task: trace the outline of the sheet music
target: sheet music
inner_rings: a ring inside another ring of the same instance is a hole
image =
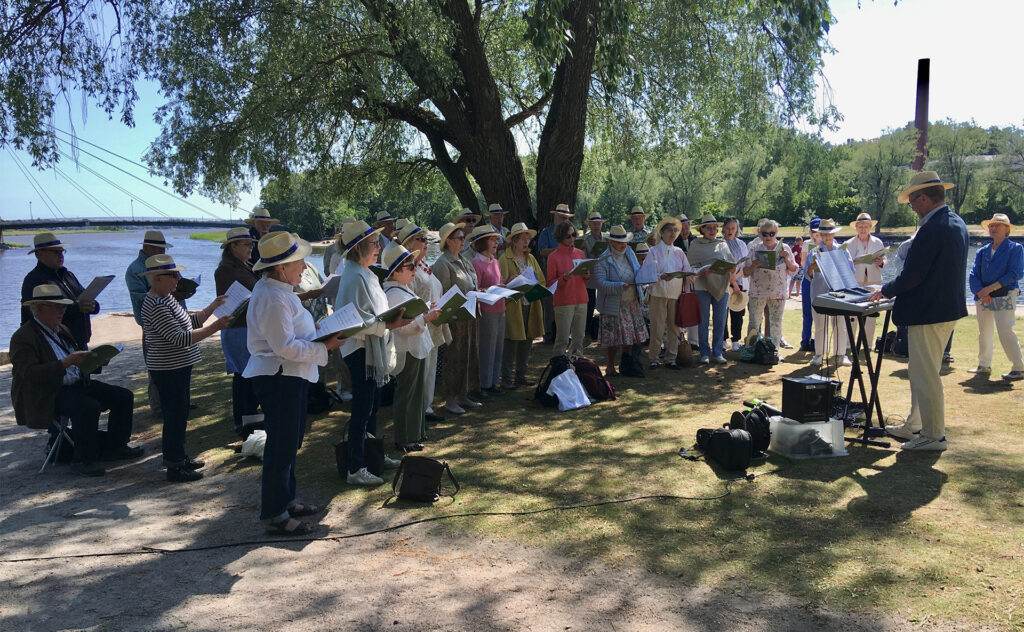
[[[340,283],[340,275],[336,274],[330,274],[324,281],[322,286],[323,296],[329,297],[333,301],[337,296]]]
[[[113,279],[114,275],[109,275],[105,276],[99,276],[94,278],[78,297],[76,301],[84,298],[93,301]]]
[[[453,284],[450,289],[443,294],[437,302],[437,306],[439,309],[444,307],[454,296],[462,294],[457,285]]]
[[[362,328],[365,324],[358,311],[352,303],[348,303],[320,321],[317,325],[316,334],[318,340],[336,333],[351,329]]]
[[[467,300],[462,306],[465,310],[475,317],[476,317],[476,308],[477,300],[475,292],[469,292],[467,296]]]
[[[847,257],[847,252],[835,249],[830,251],[816,250],[814,254],[814,260],[823,276],[830,290],[837,291],[859,287]]]
[[[523,273],[517,276],[508,282],[507,287],[513,289],[523,287],[530,287],[537,284],[537,278],[532,268],[528,268]]]
[[[225,293],[227,300],[214,310],[214,316],[219,319],[232,314],[244,301],[250,298],[251,292],[235,280]]]
[[[657,267],[656,260],[652,257],[648,257],[640,267],[635,276],[634,282],[637,284],[648,284],[657,282],[659,279],[656,271]]]

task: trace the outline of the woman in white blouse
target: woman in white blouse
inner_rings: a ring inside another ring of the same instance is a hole
[[[662,219],[656,227],[653,234],[659,237],[659,242],[649,250],[648,259],[653,259],[656,273],[659,280],[648,288],[648,299],[650,311],[651,331],[649,350],[649,361],[652,368],[658,366],[658,357],[664,336],[665,349],[664,360],[667,366],[672,369],[678,368],[677,359],[679,340],[679,331],[675,324],[676,307],[684,282],[682,278],[672,276],[673,273],[692,270],[686,255],[681,249],[673,244],[681,230],[681,222],[672,216]]]
[[[881,285],[882,281],[882,270],[886,264],[885,255],[885,245],[879,238],[871,234],[877,224],[877,220],[873,220],[867,212],[861,212],[851,226],[857,231],[856,235],[845,242],[842,246],[850,255],[854,262],[855,276],[860,286]],[[874,346],[874,336],[878,319],[878,313],[866,317],[864,329],[869,345]],[[858,334],[859,323],[857,319],[852,320],[855,341]],[[863,263],[856,260],[873,254],[877,255],[869,262]]]
[[[266,433],[261,489],[261,517],[270,533],[281,535],[304,535],[313,531],[311,525],[295,518],[320,513],[316,505],[296,503],[296,455],[304,436],[309,384],[318,381],[318,367],[326,364],[329,351],[340,347],[343,341],[336,337],[320,342],[313,341],[318,336],[313,318],[292,290],[299,282],[306,264],[304,260],[312,251],[310,244],[291,232],[276,232],[265,236],[259,243],[260,259],[252,266],[255,272],[262,271],[262,277],[254,286],[247,311],[249,360],[243,373],[244,378],[252,379],[263,410]]]

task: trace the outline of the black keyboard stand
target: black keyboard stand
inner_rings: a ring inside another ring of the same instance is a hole
[[[884,421],[877,389],[883,353],[879,353],[872,364],[872,350],[865,331],[865,324],[868,316],[863,314],[852,315],[848,314],[840,314],[845,323],[849,340],[853,341],[853,354],[851,374],[846,395],[846,403],[843,416],[845,420],[848,415],[855,382],[859,387],[861,399],[865,406],[865,420],[863,424],[854,424],[849,427],[863,430],[861,437],[845,437],[846,442],[889,448],[890,442],[870,438],[885,436]],[[881,337],[884,341],[889,327],[891,314],[890,310],[884,310],[885,314]],[[861,352],[864,353],[865,362],[870,390],[864,383],[864,372],[861,367]],[[857,318],[859,325],[858,335],[854,338],[852,319]],[[877,427],[872,422],[872,417],[877,413]]]

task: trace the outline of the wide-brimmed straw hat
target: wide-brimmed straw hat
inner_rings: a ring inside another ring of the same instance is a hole
[[[503,213],[505,212],[500,204],[496,203],[491,203],[488,208],[488,213]]]
[[[136,276],[146,276],[161,273],[186,271],[185,267],[175,263],[171,255],[165,254],[157,254],[147,258],[145,263],[146,269]]]
[[[23,306],[28,306],[41,303],[49,303],[63,305],[71,305],[73,301],[65,297],[59,287],[55,284],[41,284],[34,287],[32,293],[32,298],[23,302]]]
[[[511,242],[512,239],[519,234],[526,233],[529,237],[531,239],[537,235],[537,231],[529,228],[524,222],[518,222],[511,227],[507,237],[507,241]]]
[[[282,232],[269,233],[258,242],[259,259],[252,267],[254,272],[271,267],[304,259],[312,253],[312,247],[310,243],[302,239],[296,233]]]
[[[465,223],[471,220],[474,226],[477,223],[481,217],[479,214],[468,208],[463,208],[454,216],[453,223]]]
[[[728,302],[728,307],[730,311],[739,312],[745,310],[749,301],[749,296],[747,292],[739,291],[741,292],[732,292],[729,297]]]
[[[606,238],[608,241],[623,242],[628,242],[632,240],[633,234],[632,232],[627,232],[622,225],[614,225],[611,229]]]
[[[421,235],[425,236],[425,231],[421,228],[410,222],[398,231],[397,238],[396,237],[397,243],[404,245],[409,239],[417,235]]]
[[[251,226],[255,226],[255,222],[258,220],[269,222],[276,225],[281,220],[271,218],[269,211],[265,208],[261,207],[257,207],[252,212],[249,218],[248,218],[243,221]]]
[[[981,225],[982,229],[987,230],[990,224],[1002,224],[1008,226],[1011,232],[1015,227],[1010,221],[1007,215],[1002,213],[995,213],[991,219],[981,221]]]
[[[628,214],[629,218],[630,217],[638,215],[642,215],[645,219],[648,215],[644,211],[641,206],[638,205],[633,207]]]
[[[385,279],[390,278],[394,271],[398,269],[404,261],[408,260],[413,255],[405,248],[401,244],[393,243],[384,250],[381,257],[381,263],[387,272]]]
[[[705,213],[701,218],[697,225],[698,229],[706,225],[713,224],[719,224],[720,222],[710,213]]]
[[[585,220],[587,223],[592,222],[605,222],[605,221],[599,212],[595,211],[589,214]]]
[[[67,247],[67,244],[63,242],[52,232],[46,232],[35,235],[33,239],[34,245],[32,249],[27,252],[33,253],[38,250],[62,248]]]
[[[399,217],[394,222],[394,227],[396,231],[400,231],[404,228],[413,223],[408,219],[403,217]]]
[[[681,224],[680,220],[672,216],[668,216],[659,221],[655,228],[654,234],[660,238],[661,232],[666,225],[671,225],[676,226],[677,230],[681,231]]]
[[[493,236],[500,236],[498,232],[493,229],[490,225],[483,225],[475,228],[469,236],[469,242],[473,243],[480,239],[487,238]]]
[[[573,214],[569,208],[568,204],[560,203],[562,204],[557,204],[555,209],[550,213],[572,218]]]
[[[921,171],[913,175],[908,186],[898,193],[898,203],[908,203],[910,195],[914,192],[923,189],[935,186],[941,186],[945,191],[955,187],[954,183],[943,182],[936,171]]]
[[[438,231],[440,244],[440,248],[444,251],[446,241],[455,230],[464,230],[463,224],[459,223],[450,222],[443,225]]]
[[[225,236],[225,240],[221,245],[222,249],[226,248],[231,244],[246,241],[254,241],[247,228],[241,227],[237,227],[228,230]]]
[[[154,246],[164,248],[170,248],[174,246],[171,244],[166,241],[162,232],[155,230],[149,230],[145,232],[142,245]]]
[[[863,222],[870,222],[872,230],[877,224],[877,220],[873,220],[870,215],[870,214],[866,212],[861,212],[857,217],[854,222],[849,223],[851,227],[856,228],[858,223]]]
[[[396,218],[389,213],[390,212],[386,211],[381,211],[376,214],[376,218],[374,222],[374,226],[376,227],[381,224],[391,221],[394,222]]]
[[[650,250],[650,246],[645,242],[641,242],[636,245],[635,250],[635,254],[639,255],[644,254],[644,255],[648,254]]]
[[[370,226],[364,221],[358,219],[343,226],[341,236],[341,248],[342,252],[348,251],[362,241],[370,237],[378,235],[382,230],[382,228],[375,228]]]
[[[687,215],[685,214],[681,214],[678,218],[681,224],[682,223],[689,223],[690,221]]]
[[[825,219],[821,219],[817,230],[821,233],[836,233],[840,231],[841,227],[837,226],[834,220],[830,218]]]

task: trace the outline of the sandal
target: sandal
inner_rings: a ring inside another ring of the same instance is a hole
[[[309,516],[318,514],[322,511],[317,505],[311,504],[296,504],[288,510],[291,517],[295,518],[298,517]]]
[[[266,527],[267,533],[272,535],[289,536],[301,536],[311,534],[314,530],[313,525],[292,518],[282,521],[269,523]],[[288,530],[288,526],[294,523],[295,526]]]

